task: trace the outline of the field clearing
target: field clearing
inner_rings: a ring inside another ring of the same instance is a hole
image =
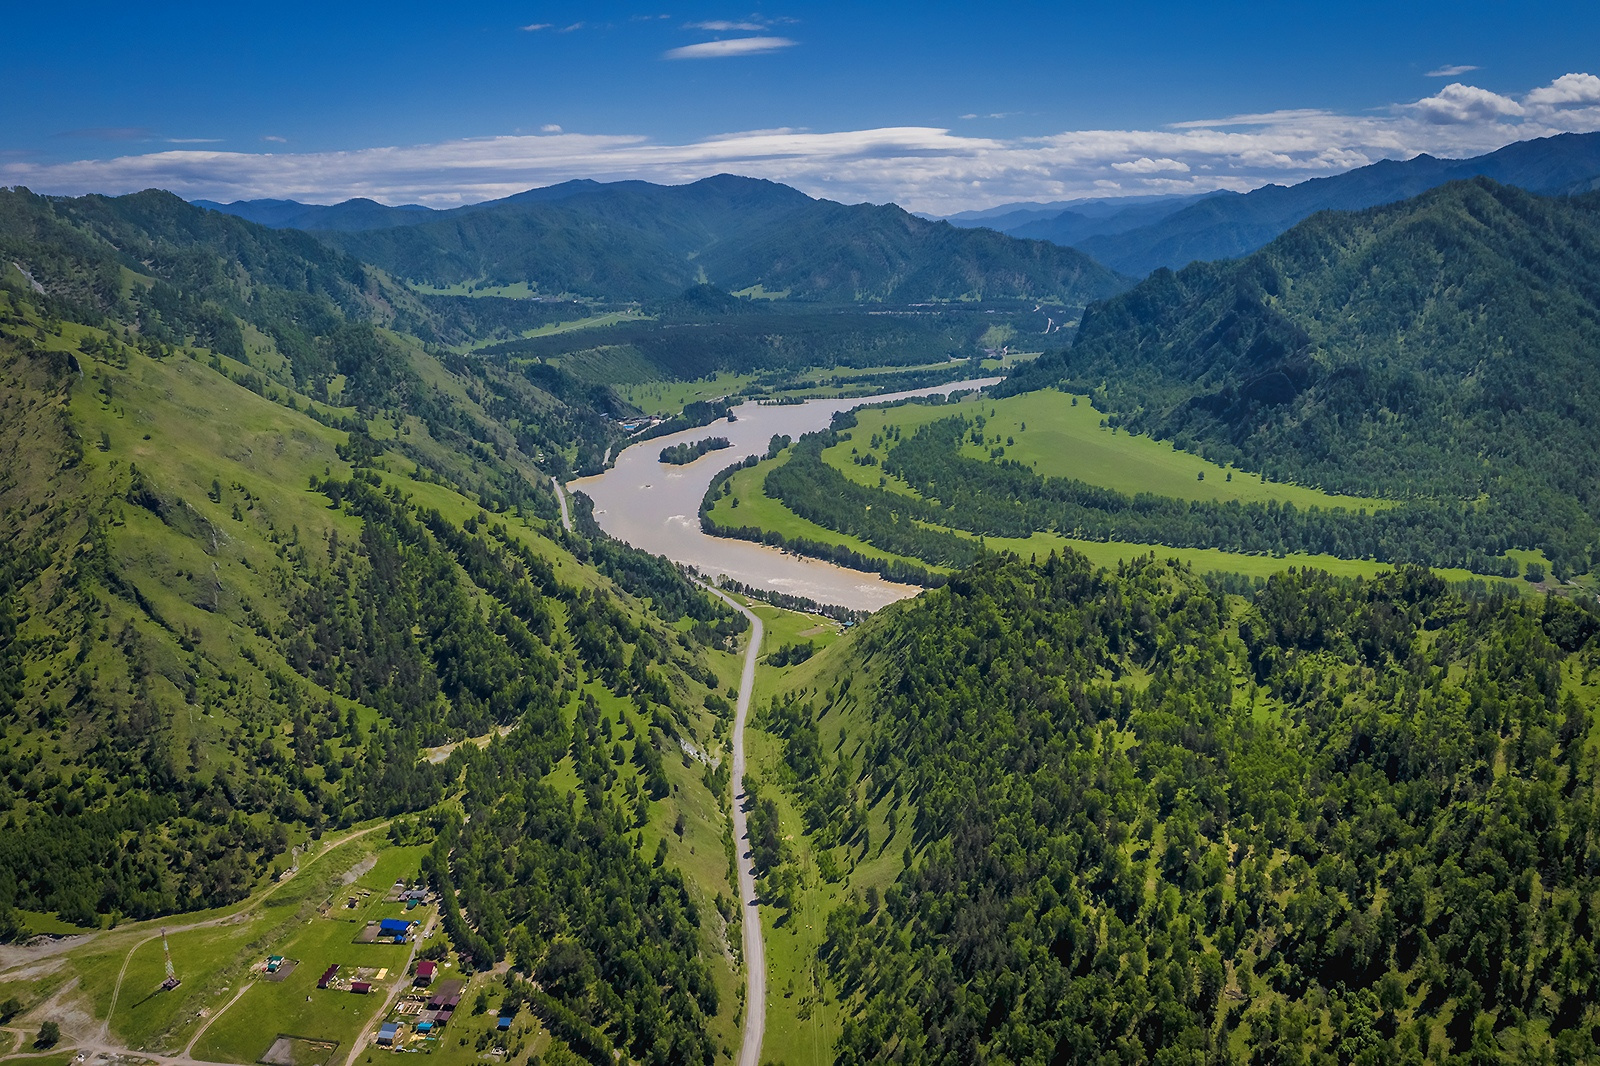
[[[630,404],[651,415],[674,415],[690,402],[735,395],[749,386],[755,379],[755,375],[719,372],[711,376],[693,381],[654,381],[636,384],[614,386],[616,392]]]
[[[781,455],[778,460],[764,461],[758,466],[741,470],[729,479],[731,494],[718,500],[711,510],[712,519],[720,525],[735,526],[755,526],[765,530],[778,530],[791,539],[798,537],[847,546],[868,558],[894,560],[902,558],[850,535],[837,532],[795,515],[781,502],[764,495],[762,484],[768,472],[785,459]],[[732,506],[734,499],[739,501],[739,507]]]
[[[530,330],[522,331],[519,335],[526,339],[567,333],[585,329],[607,326],[627,321],[643,321],[651,317],[637,310],[629,309],[621,311],[607,312],[578,319],[548,324]]]
[[[1225,467],[1151,438],[1101,426],[1101,416],[1084,397],[1046,390],[997,400],[977,397],[946,405],[912,405],[860,412],[849,442],[826,450],[823,458],[857,483],[876,486],[880,468],[858,466],[850,461],[850,451],[875,452],[881,461],[888,447],[871,448],[871,439],[889,426],[897,426],[904,438],[923,425],[953,416],[985,416],[985,446],[966,442],[960,453],[970,458],[989,459],[992,447],[1004,447],[1004,457],[1033,467],[1040,476],[1072,478],[1132,495],[1144,492],[1187,500],[1292,503],[1298,508],[1318,507],[1374,510],[1394,506],[1392,501],[1336,495],[1308,487],[1262,481],[1261,476]]]
[[[1015,552],[1020,558],[1045,557],[1052,551],[1071,550],[1082,554],[1096,567],[1112,568],[1143,555],[1154,555],[1160,559],[1176,559],[1198,573],[1217,572],[1264,578],[1292,567],[1322,569],[1339,576],[1371,576],[1394,568],[1390,564],[1367,560],[1349,560],[1326,554],[1293,553],[1280,556],[1130,542],[1081,540],[1041,531],[1027,538],[986,537],[983,542],[990,550]],[[766,475],[784,456],[738,472],[730,479],[731,495],[718,500],[711,512],[718,524],[749,525],[780,532],[787,538],[803,537],[846,546],[870,558],[904,561],[926,567],[934,573],[949,572],[947,568],[888,552],[855,537],[839,533],[794,514],[781,502],[765,496],[760,487]],[[824,450],[824,457],[843,455],[843,464],[833,463],[854,481],[876,487],[880,468],[858,466],[848,461],[848,443]],[[1446,581],[1458,582],[1484,577],[1462,568],[1433,568]],[[911,495],[910,489],[890,477],[884,488]],[[973,540],[980,538],[963,530],[945,530],[957,536]],[[946,410],[947,406],[926,408],[930,414]],[[733,498],[741,500],[738,508],[730,507]],[[861,440],[861,428],[852,432]]]

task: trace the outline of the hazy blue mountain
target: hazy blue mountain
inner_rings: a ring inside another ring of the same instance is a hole
[[[1269,185],[1242,195],[1212,197],[1190,205],[1162,219],[1129,231],[1086,236],[1070,243],[1119,272],[1141,276],[1161,266],[1177,269],[1192,261],[1234,258],[1259,249],[1295,224],[1322,209],[1357,210],[1403,200],[1448,182],[1481,176],[1538,193],[1552,193],[1600,173],[1600,134],[1565,134],[1511,144],[1495,152],[1459,161],[1421,155],[1406,161],[1386,160],[1336,176],[1309,180],[1293,186]]]
[[[643,182],[573,183],[466,209],[434,214],[418,224],[363,231],[323,231],[322,239],[397,276],[421,283],[448,285],[477,280],[497,284],[527,282],[548,293],[567,292],[612,299],[660,299],[704,281],[734,292],[758,284],[794,299],[830,302],[983,299],[1049,300],[1075,307],[1124,289],[1128,282],[1075,250],[1040,241],[1022,241],[988,230],[966,230],[918,218],[893,205],[845,205],[814,199],[790,187],[768,181],[723,175],[680,186],[661,186]]]
[[[923,215],[931,219],[949,221],[954,225],[966,227],[981,225],[1003,229],[1000,221],[1012,215],[1020,219],[1051,217],[1068,210],[1096,217],[1117,213],[1131,206],[1147,205],[1165,202],[1179,206],[1196,198],[1192,195],[1148,194],[1098,197],[1087,197],[1051,202],[1012,202],[981,209],[958,212],[948,216]]]
[[[313,205],[291,200],[261,199],[223,204],[207,200],[192,201],[196,206],[231,215],[272,228],[309,230],[353,230],[405,225],[424,220],[436,213],[430,209],[416,204],[391,207],[366,198],[356,198],[333,205]]]
[[[1164,197],[1113,207],[1114,202],[1103,205],[1085,205],[1047,217],[1022,219],[1013,224],[994,226],[1010,235],[1030,239],[1039,239],[1074,247],[1091,237],[1123,233],[1159,223],[1197,202],[1214,198],[1233,197],[1239,194],[1222,191],[1201,195]]]

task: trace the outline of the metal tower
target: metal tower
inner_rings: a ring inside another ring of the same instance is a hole
[[[168,944],[166,931],[163,927],[162,934],[162,941],[165,964],[166,977],[161,986],[162,990],[170,990],[175,988],[181,983],[181,979],[176,975]]]

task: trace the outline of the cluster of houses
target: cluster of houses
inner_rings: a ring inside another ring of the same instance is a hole
[[[450,1020],[458,1006],[466,983],[464,979],[448,979],[440,982],[437,988],[432,991],[425,1003],[419,997],[400,1007],[402,1012],[415,1013],[417,1017],[412,1026],[417,1035],[426,1037],[445,1026]],[[417,962],[414,985],[423,988],[431,986],[437,974],[437,965],[428,959]],[[377,1039],[379,1046],[394,1046],[398,1041],[403,1023],[391,1021],[381,1025]]]

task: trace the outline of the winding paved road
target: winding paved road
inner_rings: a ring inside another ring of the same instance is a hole
[[[738,1066],[759,1066],[766,1014],[764,944],[745,806],[747,802],[743,784],[746,764],[744,738],[757,661],[763,637],[763,624],[754,613],[715,588],[704,586],[713,594],[740,612],[750,621],[752,629],[744,661],[731,744],[731,786],[733,793],[732,812],[736,851],[739,896],[742,907],[743,950],[746,973],[745,1025]]]
[[[573,527],[571,521],[566,493],[558,479],[552,475],[551,481],[560,506],[561,521],[564,529],[570,533]]]
[[[745,806],[747,799],[743,785],[746,766],[744,736],[757,663],[764,634],[763,623],[754,613],[714,587],[701,582],[705,589],[745,616],[752,626],[744,661],[731,744],[731,764],[732,814],[737,866],[738,894],[742,907],[742,931],[746,986],[744,1031],[738,1066],[759,1066],[766,1018],[766,973],[763,936]],[[564,528],[571,529],[565,494],[558,480],[552,479],[561,508]]]

